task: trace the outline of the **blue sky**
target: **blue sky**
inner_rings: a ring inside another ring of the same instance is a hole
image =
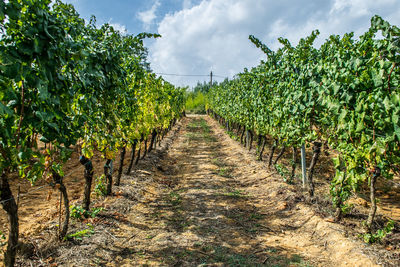
[[[319,29],[321,34],[316,41],[316,46],[320,45],[332,34],[342,35],[348,32],[355,32],[356,37],[366,31],[370,25],[370,18],[376,14],[381,16],[392,24],[400,26],[400,0],[147,0],[143,1],[137,0],[64,0],[65,2],[72,3],[83,18],[89,19],[91,15],[95,15],[99,24],[110,23],[117,29],[130,34],[136,34],[144,31],[162,34],[160,39],[145,42],[150,51],[148,59],[154,72],[159,73],[190,75],[208,75],[210,71],[219,76],[214,79],[221,80],[225,77],[231,78],[245,68],[256,66],[266,56],[247,39],[250,34],[257,37],[272,49],[276,49],[280,46],[276,38],[281,37],[287,38],[294,45],[302,38],[308,36],[314,29]],[[209,77],[172,76],[162,75],[165,79],[178,86],[193,86],[198,81],[208,81]]]
[[[80,15],[88,21],[91,15],[95,15],[99,24],[110,23],[119,26],[124,27],[129,34],[135,34],[146,31],[153,32],[157,32],[157,23],[168,14],[172,14],[186,7],[192,6],[200,1],[167,0],[154,1],[150,0],[145,1],[141,0],[115,0],[111,1],[107,0],[65,0],[62,2],[72,3]],[[150,21],[153,13],[154,15],[154,19]]]

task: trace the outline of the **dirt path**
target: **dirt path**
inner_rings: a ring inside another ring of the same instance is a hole
[[[86,266],[91,265],[114,266],[375,266],[376,259],[367,256],[363,252],[365,245],[359,241],[345,237],[345,231],[341,226],[324,221],[298,199],[295,188],[284,183],[281,178],[269,173],[263,163],[254,160],[254,156],[250,154],[234,141],[211,119],[205,116],[192,116],[179,123],[179,131],[173,135],[163,148],[150,155],[148,159],[142,162],[131,175],[123,177],[121,186],[117,190],[116,197],[107,198],[102,205],[106,210],[100,217],[87,221],[94,225],[95,233],[73,244],[56,247],[41,248],[42,254],[38,256],[42,262],[70,266]],[[43,240],[52,239],[52,234],[43,234]]]

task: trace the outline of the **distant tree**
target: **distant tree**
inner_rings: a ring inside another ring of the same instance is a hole
[[[207,94],[210,89],[211,88],[210,83],[205,81],[202,83],[198,81],[196,86],[195,87],[194,86],[192,91],[195,93],[201,92],[202,93]],[[217,81],[213,81],[213,86],[218,86],[218,82]]]

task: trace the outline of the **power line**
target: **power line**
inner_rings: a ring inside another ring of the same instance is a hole
[[[156,73],[154,74],[161,75],[172,76],[176,76],[193,77],[208,77],[211,75],[209,74],[182,74],[166,73]],[[213,74],[213,77],[226,78],[226,77],[219,75],[217,75]]]
[[[206,77],[206,76],[208,77],[209,75],[188,74],[177,74],[161,73],[156,73],[154,74],[161,75],[176,76],[186,76],[201,77]]]

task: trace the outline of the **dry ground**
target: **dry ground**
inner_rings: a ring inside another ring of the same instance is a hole
[[[190,116],[179,123],[163,142],[163,145],[141,162],[130,175],[123,175],[121,186],[114,188],[114,196],[96,199],[92,205],[105,208],[96,218],[72,221],[70,233],[81,232],[81,237],[59,243],[56,239],[57,220],[52,221],[50,216],[45,216],[39,221],[33,220],[31,225],[26,220],[35,218],[27,213],[21,224],[23,248],[18,258],[18,264],[22,266],[374,266],[381,264],[396,266],[400,261],[384,259],[384,254],[365,244],[358,238],[348,235],[349,227],[332,223],[320,217],[316,210],[306,203],[298,186],[286,184],[279,175],[266,169],[264,162],[257,162],[254,156],[229,137],[215,121],[206,116]],[[42,216],[39,211],[34,216]]]

